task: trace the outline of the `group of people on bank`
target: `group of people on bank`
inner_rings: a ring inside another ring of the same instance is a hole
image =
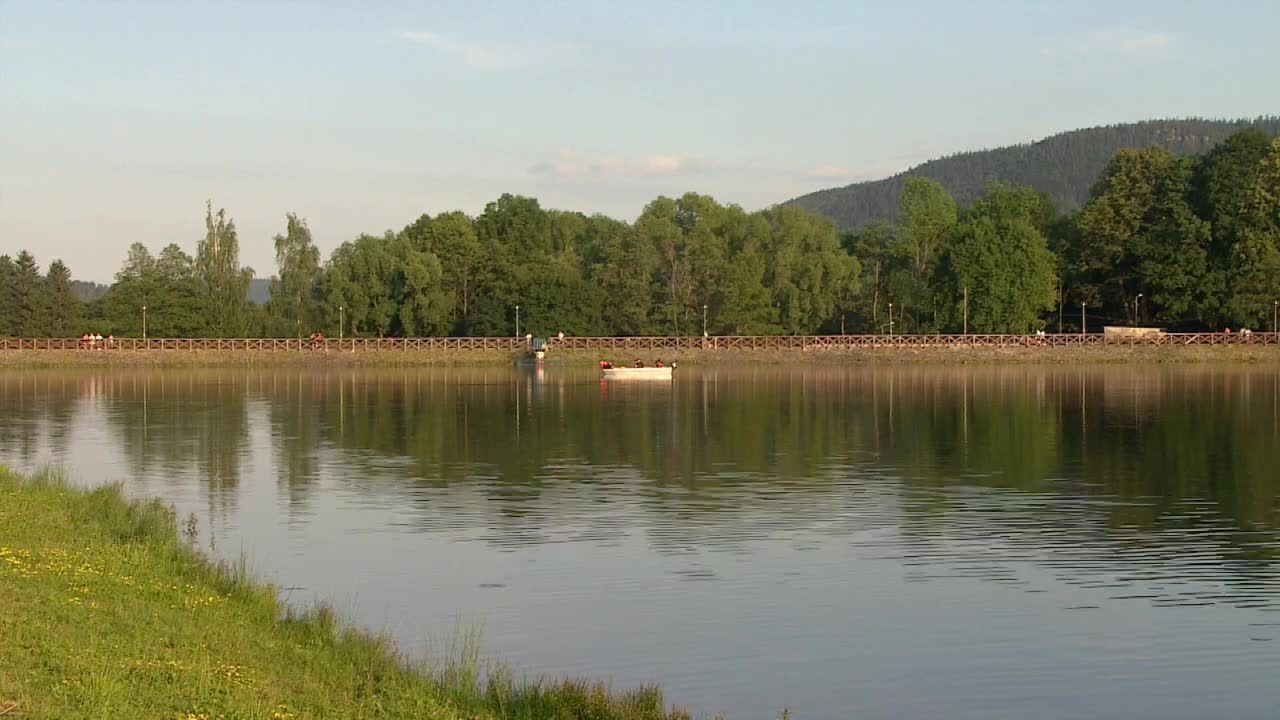
[[[104,349],[114,347],[115,343],[113,334],[109,334],[105,337],[99,333],[85,333],[80,340],[80,345],[82,349]]]

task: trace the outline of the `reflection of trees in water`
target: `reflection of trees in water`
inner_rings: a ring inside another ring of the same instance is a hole
[[[599,382],[593,374],[530,375],[497,370],[133,374],[35,385],[6,377],[0,387],[8,418],[0,427],[6,445],[31,446],[45,414],[67,425],[78,397],[100,395],[124,452],[142,476],[200,467],[216,499],[237,484],[249,428],[247,396],[264,397],[281,481],[293,503],[302,503],[326,479],[385,502],[403,503],[421,526],[507,544],[570,541],[612,542],[641,527],[655,548],[676,553],[692,548],[742,549],[761,537],[831,535],[873,548],[875,537],[956,568],[990,561],[990,555],[1037,558],[1047,568],[1065,557],[1079,572],[1125,557],[1152,569],[1181,559],[1157,551],[1195,549],[1210,566],[1229,566],[1240,577],[1272,570],[1276,556],[1276,447],[1280,447],[1280,372],[1264,368],[942,368],[908,367],[682,372],[674,386]],[[977,554],[948,554],[966,546]]]
[[[75,416],[76,407],[86,393],[83,379],[60,375],[4,372],[0,374],[0,411],[5,419],[0,424],[0,450],[26,465],[39,461],[42,449],[48,449],[55,457],[65,454],[71,426]]]
[[[1232,602],[1257,602],[1248,585],[1274,576],[1277,477],[1269,462],[1279,434],[1276,373],[1234,369],[1028,369],[893,369],[844,372],[766,371],[682,376],[674,386],[610,385],[571,376],[538,383],[524,376],[405,374],[331,377],[324,385],[289,383],[288,404],[318,407],[321,437],[336,449],[337,474],[366,492],[400,491],[420,526],[508,546],[562,542],[615,542],[637,530],[659,552],[744,551],[763,538],[840,538],[870,553],[898,557],[918,579],[954,574],[1016,585],[1032,582],[1015,571],[1017,562],[1032,561],[1064,583],[1150,595],[1153,603],[1181,601],[1161,582],[1230,581]],[[285,437],[306,437],[308,430],[285,423]]]
[[[215,510],[234,503],[249,431],[245,377],[241,374],[206,371],[170,372],[112,372],[95,370],[91,372],[44,371],[21,374],[0,374],[0,406],[4,411],[0,427],[0,440],[6,453],[15,452],[22,459],[25,447],[33,450],[45,441],[56,454],[65,454],[70,429],[79,412],[100,413],[117,438],[117,444],[134,477],[143,487],[150,478],[171,478],[175,481],[188,476],[193,466],[205,481]]]
[[[1109,526],[1152,526],[1162,510],[1180,498],[1209,498],[1234,523],[1274,525],[1277,483],[1269,463],[1277,435],[1275,372],[1234,369],[1056,369],[1014,367],[977,369],[922,368],[842,371],[766,371],[683,376],[673,387],[598,383],[588,376],[565,376],[540,383],[519,374],[512,383],[504,372],[361,374],[272,384],[273,418],[278,442],[297,449],[287,466],[313,462],[314,434],[342,451],[343,475],[359,482],[412,475],[418,488],[470,488],[491,504],[497,518],[556,517],[536,506],[550,494],[561,504],[612,499],[620,492],[658,512],[722,523],[740,522],[748,513],[780,506],[779,498],[810,498],[797,507],[787,502],[785,524],[796,527],[829,514],[831,498],[855,487],[860,473],[886,474],[907,488],[961,485],[1156,500],[1105,506]],[[946,497],[924,494],[933,501],[903,505],[908,513],[947,513]],[[384,469],[386,458],[405,459],[410,468]],[[310,466],[288,473],[313,477]]]
[[[104,377],[103,382],[104,416],[119,438],[119,446],[138,480],[185,476],[194,465],[207,486],[212,510],[216,512],[234,508],[248,436],[247,394],[244,377],[240,374],[203,372],[167,373],[135,373]]]
[[[267,409],[279,481],[283,483],[291,506],[302,505],[318,480],[320,471],[318,452],[322,440],[318,404],[323,398],[327,386],[322,375],[292,375],[272,374],[265,376],[257,376],[251,383],[253,391],[268,398]]]

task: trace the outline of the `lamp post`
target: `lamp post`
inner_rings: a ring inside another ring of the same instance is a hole
[[[147,306],[144,304],[142,307],[142,339],[145,341],[147,338],[147,333],[146,318]]]
[[[708,307],[705,303],[702,307],[703,313],[703,320],[702,324],[703,336],[706,337],[707,335],[707,313]]]
[[[894,323],[893,318],[893,303],[889,301],[888,305],[889,317],[888,330],[888,334],[891,339],[893,335],[893,327]]]
[[[1140,301],[1143,297],[1143,293],[1138,293],[1135,298],[1134,313],[1134,326],[1137,326],[1139,319],[1139,315]]]
[[[515,337],[518,338],[520,337],[520,307],[517,303],[515,306]]]
[[[1280,315],[1280,300],[1273,301],[1273,334],[1280,333]]]
[[[1081,335],[1085,335],[1087,333],[1086,308],[1086,303],[1081,302]]]
[[[340,305],[339,308],[339,340],[343,340],[344,322],[344,306]]]

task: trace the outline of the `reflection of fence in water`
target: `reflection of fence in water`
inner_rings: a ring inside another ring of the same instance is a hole
[[[751,350],[843,350],[889,348],[1020,348],[1106,346],[1280,345],[1280,333],[1143,333],[1016,335],[973,334],[965,335],[837,335],[801,336],[711,336],[569,337],[548,339],[547,346],[550,350],[688,351]],[[0,338],[0,350],[173,351],[234,351],[291,352],[327,350],[357,352],[382,351],[515,351],[528,349],[528,339],[509,337],[426,337],[418,338],[362,338],[328,339],[315,342],[306,339],[274,338],[118,338],[93,348],[84,348],[79,338]]]

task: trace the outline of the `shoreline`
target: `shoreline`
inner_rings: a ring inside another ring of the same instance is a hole
[[[936,365],[1001,364],[1031,365],[1156,363],[1189,364],[1221,362],[1254,364],[1280,362],[1280,346],[1239,344],[1225,345],[1140,345],[1120,344],[1052,347],[924,346],[858,348],[661,350],[611,349],[549,351],[547,365],[564,364],[580,367],[594,366],[601,358],[627,364],[636,356],[648,363],[659,360],[697,366],[757,364],[854,365],[900,364]],[[443,350],[437,349],[336,351],[188,350],[26,350],[0,350],[0,369],[99,367],[169,368],[278,367],[326,368],[395,367],[498,367],[533,361],[526,354],[501,350]]]
[[[0,659],[0,716],[81,719],[154,717],[187,720],[297,720],[339,717],[384,718],[426,717],[441,720],[494,718],[636,720],[690,720],[686,712],[668,707],[656,686],[618,692],[602,681],[517,679],[500,663],[480,664],[474,637],[464,639],[450,658],[410,661],[389,638],[346,625],[323,603],[302,611],[283,604],[276,588],[251,577],[244,564],[215,563],[194,548],[194,520],[181,535],[174,509],[158,501],[128,502],[117,485],[90,490],[69,487],[55,472],[20,475],[0,464]]]

